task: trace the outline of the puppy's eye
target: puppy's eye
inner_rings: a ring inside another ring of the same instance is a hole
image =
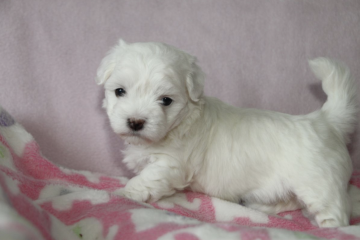
[[[123,88],[119,88],[115,90],[115,95],[118,97],[122,97],[126,92]]]
[[[174,101],[172,99],[168,97],[164,97],[162,100],[162,105],[167,106],[168,106]]]

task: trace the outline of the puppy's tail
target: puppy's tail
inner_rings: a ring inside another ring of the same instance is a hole
[[[321,110],[329,122],[336,130],[340,135],[344,137],[347,142],[349,141],[349,134],[355,130],[355,124],[357,120],[358,106],[356,95],[357,90],[356,83],[351,76],[348,68],[343,64],[324,58],[317,58],[308,62],[312,70],[318,78],[322,80],[322,87],[328,98]]]

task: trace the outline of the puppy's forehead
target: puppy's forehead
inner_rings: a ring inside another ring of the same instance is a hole
[[[166,56],[147,52],[146,53],[132,52],[130,51],[121,56],[120,57],[114,73],[115,73],[110,82],[123,84],[127,87],[132,87],[137,86],[138,88],[142,87],[146,87],[148,89],[153,88],[157,88],[166,89],[172,86],[176,86],[180,87],[182,84],[181,77],[179,72],[175,65],[173,60],[167,58]]]

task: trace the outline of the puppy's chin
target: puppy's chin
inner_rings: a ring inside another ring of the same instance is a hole
[[[124,140],[126,144],[137,145],[148,145],[152,143],[153,141],[150,139],[143,136],[139,134],[131,134],[127,133],[125,134],[119,134],[120,137]]]

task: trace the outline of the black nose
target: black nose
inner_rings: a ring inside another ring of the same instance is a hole
[[[143,129],[144,123],[145,125],[145,120],[141,119],[138,119],[130,118],[128,119],[127,120],[127,124],[129,128],[135,131],[139,131],[139,130]]]

